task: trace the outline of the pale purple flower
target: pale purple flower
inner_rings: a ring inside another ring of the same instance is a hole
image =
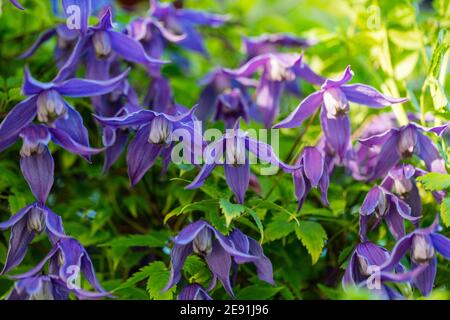
[[[342,161],[346,158],[347,152],[350,146],[351,131],[348,113],[350,107],[349,101],[360,104],[366,105],[373,108],[383,108],[390,105],[407,101],[407,98],[393,98],[385,96],[372,87],[362,84],[345,84],[353,78],[353,73],[348,65],[341,78],[335,80],[327,79],[320,90],[306,97],[292,113],[284,120],[273,127],[276,128],[288,128],[299,127],[303,121],[313,115],[321,107],[321,125],[328,144],[333,147],[335,153]]]
[[[177,300],[186,300],[190,301],[197,300],[213,300],[209,295],[207,291],[200,285],[195,283],[193,283],[183,288],[179,295],[178,294]]]

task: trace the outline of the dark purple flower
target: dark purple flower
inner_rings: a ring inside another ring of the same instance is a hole
[[[325,161],[325,159],[317,148],[313,147],[306,147],[301,156],[297,159],[296,165],[300,165],[299,169],[295,170],[292,174],[295,190],[295,195],[298,202],[298,210],[300,210],[307,196],[311,189],[319,187],[321,191],[321,198],[323,203],[327,206],[329,205],[327,194],[329,183],[329,178],[330,174],[328,165]]]
[[[239,128],[239,121],[237,121],[233,129],[227,129],[227,132],[219,139],[208,146],[204,153],[204,159],[205,163],[200,172],[191,184],[186,187],[186,189],[195,189],[201,187],[207,178],[217,166],[224,166],[226,180],[229,186],[234,193],[239,203],[243,203],[246,191],[248,189],[250,177],[250,164],[248,151],[259,159],[285,171],[291,172],[299,167],[290,166],[283,163],[275,154],[271,146],[263,142],[257,140],[249,136]]]
[[[224,236],[214,228],[206,221],[200,220],[187,226],[173,239],[174,243],[171,253],[171,273],[169,281],[164,290],[168,290],[180,281],[182,268],[187,257],[193,252],[203,257],[212,273],[211,289],[214,287],[217,279],[221,282],[224,288],[230,296],[234,297],[230,279],[230,272],[232,265],[232,257],[236,263],[254,262],[260,260],[263,256],[261,247],[254,249],[249,247],[249,242],[236,244],[232,239]],[[269,269],[259,269],[264,272],[263,280],[272,277],[266,273]],[[241,247],[245,248],[246,245],[247,252],[241,252]],[[248,253],[252,251],[260,256],[255,256]]]
[[[405,235],[404,220],[408,220],[414,222],[420,218],[411,215],[411,209],[409,205],[395,195],[380,186],[374,186],[368,193],[360,209],[360,236],[363,241],[367,240],[367,230],[369,226],[370,219],[375,215],[375,222],[372,228],[378,225],[383,220],[385,221],[391,233],[397,240]]]
[[[181,114],[187,112],[188,110],[187,108],[175,102],[172,88],[171,88],[169,80],[162,76],[153,77],[153,78],[144,101],[144,106],[157,112],[164,113],[171,115]]]
[[[226,128],[231,128],[236,122],[240,118],[244,119],[247,123],[249,121],[249,117],[250,107],[247,100],[242,91],[238,88],[233,88],[235,89],[225,91],[218,96],[214,108],[215,110],[214,121],[223,120],[225,124]]]
[[[68,237],[64,237],[54,244],[52,249],[42,261],[37,264],[34,268],[23,274],[12,276],[13,279],[21,280],[38,275],[44,267],[47,262],[49,262],[49,275],[57,277],[72,289],[76,291],[81,290],[77,282],[81,274],[83,274],[89,283],[97,292],[95,295],[99,296],[110,296],[110,294],[103,289],[96,276],[92,262],[85,248],[75,239]]]
[[[383,108],[392,104],[401,103],[408,100],[405,98],[393,98],[385,96],[372,87],[362,84],[345,84],[353,78],[353,73],[348,65],[341,78],[335,80],[327,79],[320,90],[306,97],[292,113],[284,120],[273,127],[276,128],[288,128],[299,127],[305,119],[313,115],[316,110],[321,107],[321,120],[322,128],[328,144],[333,147],[334,151],[341,161],[346,158],[346,154],[349,148],[351,131],[348,114],[349,108],[349,101],[360,104],[366,105],[373,108]]]
[[[286,83],[294,80],[297,77],[293,71],[293,67],[301,62],[302,56],[297,54],[279,53],[270,53],[255,57],[239,68],[235,70],[225,69],[224,72],[229,75],[238,78],[249,78],[258,71],[262,69],[262,74],[256,89],[256,103],[259,113],[258,118],[263,122],[266,127],[270,127],[279,112],[280,106],[280,100]]]
[[[229,18],[228,16],[213,14],[201,11],[181,8],[177,8],[171,3],[161,3],[156,0],[150,0],[151,6],[149,16],[155,18],[160,21],[166,30],[170,31],[171,34],[180,36],[183,35],[183,39],[179,39],[177,42],[180,46],[188,50],[200,53],[206,56],[207,52],[201,34],[197,31],[196,27],[201,26],[218,27],[224,24]]]
[[[404,237],[398,241],[393,250],[389,260],[385,261],[382,267],[382,271],[390,269],[400,261],[406,254],[409,250],[410,254],[411,264],[412,268],[420,267],[424,270],[412,279],[415,285],[420,291],[425,297],[430,294],[433,288],[437,267],[437,263],[436,252],[439,252],[445,259],[450,260],[450,240],[446,237],[438,233],[439,225],[438,216],[430,227],[417,229]]]
[[[213,300],[209,295],[207,291],[200,285],[195,283],[193,283],[183,288],[179,295],[178,294],[177,300],[190,300],[188,301],[197,300]]]
[[[417,268],[411,271],[405,271],[402,265],[398,261],[382,271],[381,266],[388,261],[390,256],[389,251],[371,242],[366,241],[357,245],[351,257],[342,281],[344,289],[350,286],[365,287],[384,299],[405,299],[400,293],[391,287],[386,285],[385,282],[407,282],[411,281],[413,277],[423,271],[423,268]],[[396,273],[393,272],[395,269]]]
[[[72,291],[78,298],[83,300],[88,299],[96,299],[104,297],[106,294],[90,292],[80,289],[69,289],[66,283],[56,276],[37,275],[22,279],[16,282],[13,289],[6,299],[9,300],[69,300],[69,295]]]
[[[387,172],[400,162],[400,160],[409,158],[415,154],[424,161],[428,171],[446,173],[445,164],[433,142],[422,133],[427,132],[432,132],[439,135],[446,129],[447,125],[431,128],[426,128],[414,123],[410,123],[400,128],[393,128],[381,134],[370,137],[366,139],[360,139],[360,143],[364,144],[365,146],[379,150],[377,158],[377,163],[371,178],[373,180],[381,177],[387,174]]]
[[[173,147],[177,138],[183,137],[182,143],[187,154],[182,155],[192,162],[192,157],[201,153],[203,142],[200,129],[193,124],[194,119],[192,113],[196,110],[194,108],[183,114],[171,116],[166,114],[148,110],[143,110],[126,115],[122,117],[108,118],[96,117],[101,124],[114,128],[131,128],[138,127],[136,135],[129,145],[127,157],[128,171],[131,185],[133,186],[139,182],[147,171],[152,167],[159,156],[162,155],[164,168],[169,164]],[[195,150],[200,147],[200,151]]]
[[[97,25],[89,27],[85,33],[81,35],[71,55],[59,72],[56,78],[59,82],[74,73],[81,57],[86,53],[87,55],[87,66],[89,78],[98,79],[102,79],[109,69],[114,57],[113,54],[116,54],[128,61],[144,65],[153,74],[158,74],[161,66],[165,62],[149,57],[140,43],[131,37],[123,33],[114,30],[111,11],[109,7],[104,13]]]
[[[35,236],[44,232],[47,234],[52,244],[55,244],[60,238],[65,237],[61,217],[56,214],[47,207],[37,202],[22,209],[15,214],[7,221],[0,224],[0,230],[11,229],[8,253],[4,267],[1,274],[7,273],[13,268],[21,263],[25,256],[28,246],[34,238]]]

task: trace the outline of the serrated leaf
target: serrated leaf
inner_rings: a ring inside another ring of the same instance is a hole
[[[448,194],[447,197],[445,197],[441,205],[440,215],[441,213],[441,219],[443,223],[446,227],[450,227],[450,197]]]
[[[100,246],[119,247],[165,247],[166,243],[170,236],[169,231],[165,230],[158,231],[152,231],[151,233],[144,235],[134,235],[119,237],[100,245]]]
[[[450,174],[443,174],[432,172],[423,176],[417,177],[417,181],[421,182],[424,185],[425,189],[432,191],[437,191],[446,190],[444,189],[450,188]]]
[[[285,216],[276,216],[267,226],[265,229],[265,239],[268,241],[272,241],[286,237],[288,235],[294,231],[296,222],[290,221],[287,220]]]
[[[194,211],[211,212],[209,211],[214,210],[218,207],[218,204],[217,200],[213,199],[208,199],[210,200],[206,200],[193,203],[178,207],[174,209],[166,215],[164,219],[164,223],[168,223],[166,222],[172,217],[181,215],[181,214],[190,212]]]
[[[252,217],[255,222],[256,226],[257,226],[261,236],[260,242],[263,243],[264,239],[264,229],[261,221],[258,215],[254,210],[247,208],[247,210]]]
[[[235,219],[241,216],[246,209],[245,206],[238,204],[234,204],[227,200],[222,198],[223,199],[220,199],[219,203],[221,210],[225,217],[227,227],[229,227],[233,219]]]
[[[150,299],[155,300],[172,300],[176,287],[175,286],[168,290],[162,293],[162,291],[168,282],[170,274],[170,272],[162,261],[155,261],[149,265],[149,277],[147,283],[147,292],[149,293]]]
[[[323,228],[319,223],[308,221],[301,221],[300,224],[295,226],[295,232],[298,238],[307,249],[312,259],[312,264],[315,264],[318,260],[322,252],[325,242],[327,238],[327,234]]]
[[[183,270],[188,274],[189,278],[189,282],[194,283],[202,284],[205,288],[209,284],[211,277],[211,273],[206,265],[204,261],[197,256],[192,255],[187,258],[183,267]]]
[[[132,287],[139,282],[142,281],[150,276],[150,272],[152,271],[151,264],[147,266],[143,267],[138,271],[131,276],[126,282],[117,287],[114,291],[117,291]]]

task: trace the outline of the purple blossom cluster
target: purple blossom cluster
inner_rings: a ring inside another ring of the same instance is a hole
[[[389,97],[365,84],[349,84],[354,74],[349,65],[338,79],[319,76],[304,60],[302,54],[281,52],[285,47],[297,50],[314,45],[315,41],[281,34],[244,38],[245,60],[236,69],[217,67],[204,77],[197,107],[189,109],[176,103],[168,80],[163,75],[162,68],[168,61],[161,60],[169,43],[208,57],[198,26],[220,27],[231,17],[181,8],[151,0],[148,15],[135,19],[122,30],[116,29],[110,6],[99,10],[99,22],[95,25],[88,24],[92,9],[91,0],[62,0],[63,6],[78,5],[82,10],[82,24],[78,30],[70,30],[63,24],[44,32],[21,58],[28,58],[53,36],[58,38],[54,59],[60,71],[51,82],[45,83],[33,78],[28,68],[24,69],[23,93],[27,98],[13,108],[0,125],[0,152],[22,139],[20,168],[36,200],[0,225],[0,230],[11,230],[9,249],[2,275],[21,263],[33,238],[42,232],[48,236],[52,249],[38,265],[24,274],[11,276],[18,281],[8,299],[67,299],[71,293],[84,300],[112,296],[98,283],[89,254],[78,241],[65,233],[61,217],[45,205],[54,181],[55,163],[48,147],[51,142],[90,161],[91,155],[105,153],[104,172],[114,164],[126,147],[129,137],[134,135],[127,149],[128,176],[132,186],[138,183],[160,156],[166,171],[176,142],[174,132],[181,129],[189,133],[182,143],[188,152],[185,157],[192,160],[198,147],[207,155],[197,176],[187,189],[199,188],[217,166],[223,166],[226,180],[238,203],[243,204],[251,179],[249,154],[279,167],[292,176],[299,211],[312,189],[319,188],[324,207],[329,205],[327,192],[335,167],[342,166],[357,180],[372,182],[380,180],[368,193],[360,209],[360,241],[351,256],[343,281],[344,286],[370,287],[373,281],[379,281],[374,292],[387,299],[404,298],[389,282],[411,282],[425,296],[432,291],[437,265],[436,254],[450,258],[450,240],[440,234],[438,219],[429,227],[421,228],[422,205],[415,179],[427,172],[447,173],[445,163],[429,135],[441,136],[449,125],[426,128],[412,121],[401,128],[390,114],[383,114],[361,130],[363,134],[355,144],[352,138],[349,115],[350,102],[378,109],[405,102],[406,98]],[[174,238],[171,253],[171,275],[165,291],[181,281],[181,270],[188,256],[195,253],[204,259],[213,276],[208,289],[193,283],[182,290],[178,299],[211,299],[209,293],[219,281],[230,296],[234,297],[230,273],[236,272],[239,265],[249,263],[254,265],[261,280],[274,285],[272,265],[259,243],[235,228],[226,236],[205,221],[199,220],[187,226]],[[318,145],[305,147],[293,165],[286,164],[278,158],[270,145],[251,137],[239,128],[240,120],[260,122],[265,128],[296,128],[319,113],[323,137]],[[88,133],[80,113],[64,99],[90,97],[95,117],[101,129],[103,147],[90,147]],[[143,67],[152,80],[142,106],[127,78],[130,70],[124,68],[122,61]],[[281,97],[287,92],[300,97],[299,79],[317,87],[316,91],[302,100],[296,109],[283,120],[274,125],[280,113]],[[197,120],[223,121],[228,130],[219,140],[207,145]],[[384,221],[397,243],[391,252],[369,241],[369,233]],[[82,273],[96,292],[89,292],[72,283],[74,273]],[[404,266],[401,259],[409,253],[410,267]],[[413,232],[406,234],[405,220],[415,228]],[[442,201],[444,192],[434,192],[436,202]],[[84,80],[75,76],[80,69],[85,70]],[[10,0],[17,8],[24,9],[18,1]],[[222,157],[228,160],[221,164],[214,160]],[[412,164],[420,165],[422,160],[427,171]]]

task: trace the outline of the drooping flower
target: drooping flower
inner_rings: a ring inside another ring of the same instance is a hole
[[[95,299],[105,297],[105,293],[98,293],[86,291],[81,289],[69,288],[66,283],[56,276],[37,275],[26,278],[20,280],[15,283],[14,287],[7,297],[6,300],[69,300],[69,295],[72,291],[80,300]]]
[[[200,220],[187,226],[173,239],[174,243],[171,253],[171,274],[168,282],[164,290],[168,290],[180,281],[182,268],[187,257],[193,252],[204,258],[213,275],[211,286],[215,286],[216,278],[220,281],[228,294],[234,298],[234,295],[230,280],[230,272],[232,265],[233,258],[236,263],[255,262],[265,258],[260,247],[256,249],[249,247],[249,242],[238,242],[238,245],[231,239],[224,236],[206,221]],[[264,271],[262,280],[266,281],[266,279],[272,276],[267,274],[268,269],[259,269]],[[247,248],[247,252],[242,252],[240,248]],[[256,256],[248,252],[253,252]],[[260,262],[266,264],[266,262]]]
[[[438,216],[430,227],[417,229],[400,239],[395,246],[389,259],[381,266],[382,271],[390,269],[395,265],[410,251],[411,268],[422,267],[423,271],[413,278],[414,284],[425,297],[430,294],[433,288],[437,267],[437,263],[436,252],[440,253],[445,259],[450,260],[450,239],[438,233],[439,225]]]
[[[290,166],[283,163],[275,154],[271,146],[263,142],[250,137],[247,133],[239,129],[239,119],[232,129],[227,129],[226,133],[219,139],[208,146],[204,153],[204,158],[205,164],[193,182],[186,187],[186,189],[195,189],[201,187],[207,178],[217,166],[224,166],[226,180],[229,186],[234,193],[238,202],[243,204],[247,188],[248,189],[250,177],[250,164],[248,152],[249,152],[264,162],[269,163],[277,168],[281,168],[287,172],[291,172],[299,167],[297,166]]]
[[[200,53],[206,56],[207,52],[201,34],[197,31],[196,27],[201,26],[218,27],[224,24],[229,18],[228,16],[213,14],[201,11],[175,7],[172,3],[161,3],[157,0],[150,0],[151,9],[150,7],[149,16],[154,18],[161,22],[165,29],[170,31],[171,34],[180,36],[183,35],[183,39],[176,41],[178,45],[188,50]]]
[[[367,240],[367,231],[371,218],[375,215],[375,221],[372,228],[378,225],[383,220],[385,221],[391,233],[397,241],[398,240],[405,235],[404,219],[413,222],[417,221],[420,217],[415,217],[411,215],[411,209],[409,205],[395,195],[380,186],[374,186],[368,193],[360,209],[360,237],[363,241]]]
[[[321,107],[321,125],[328,144],[333,148],[336,155],[343,161],[346,157],[347,150],[349,149],[351,132],[350,123],[348,115],[349,107],[349,101],[360,104],[366,105],[373,108],[383,108],[390,105],[405,102],[407,98],[393,98],[385,96],[372,87],[362,84],[345,84],[353,78],[353,73],[348,65],[341,78],[335,80],[327,79],[323,84],[320,91],[314,93],[305,98],[293,112],[285,119],[273,127],[276,128],[288,128],[299,127],[303,121],[311,116]]]
[[[433,142],[423,132],[431,132],[440,135],[446,129],[447,125],[431,128],[426,128],[412,122],[407,125],[400,128],[393,128],[381,134],[370,137],[366,139],[361,139],[360,142],[368,147],[379,149],[376,166],[371,177],[372,180],[386,175],[389,170],[399,163],[401,159],[411,158],[414,154],[424,161],[427,169],[433,172],[446,173],[445,164]]]
[[[162,76],[153,77],[149,88],[146,96],[144,99],[143,106],[153,110],[157,112],[164,113],[171,115],[181,114],[187,112],[188,110],[187,108],[175,102],[173,91],[171,87],[168,79]]]
[[[66,284],[70,284],[75,291],[81,290],[78,283],[80,275],[83,274],[89,283],[97,292],[97,296],[111,296],[100,284],[96,276],[92,262],[85,248],[75,239],[68,237],[64,237],[54,244],[52,249],[41,262],[40,262],[33,268],[27,272],[19,275],[15,275],[10,278],[21,280],[37,276],[44,267],[47,262],[49,262],[49,276],[55,276]]]
[[[131,142],[129,146],[127,155],[128,173],[132,187],[139,182],[147,171],[152,167],[159,156],[161,155],[163,159],[163,165],[165,168],[169,164],[173,147],[177,138],[183,137],[182,143],[186,152],[183,156],[191,161],[194,155],[201,155],[203,144],[203,140],[201,134],[201,129],[194,125],[193,113],[196,109],[194,108],[183,114],[174,116],[147,110],[143,110],[126,115],[122,117],[110,118],[96,117],[101,124],[114,128],[138,128],[135,138]]]
[[[180,293],[177,298],[177,300],[191,300],[189,301],[196,300],[213,300],[209,295],[207,291],[200,285],[195,283],[194,283],[185,287]]]
[[[295,163],[301,167],[292,173],[293,180],[295,191],[295,195],[298,202],[298,210],[301,209],[306,198],[311,189],[319,187],[321,191],[321,199],[325,206],[329,205],[327,194],[329,183],[329,178],[330,174],[328,166],[329,166],[320,152],[316,147],[306,147],[301,155]]]
[[[238,87],[231,90],[227,90],[218,96],[214,107],[215,111],[215,115],[213,117],[214,121],[223,120],[225,124],[226,128],[231,128],[236,122],[240,118],[244,119],[247,123],[249,120],[249,116],[250,108],[244,95],[242,91]]]
[[[293,67],[301,62],[302,56],[297,54],[281,53],[270,53],[255,57],[239,68],[235,70],[225,68],[224,72],[231,76],[238,78],[249,78],[259,70],[262,70],[262,74],[256,89],[256,102],[259,120],[263,122],[266,127],[270,127],[279,112],[280,106],[280,100],[286,83],[294,80],[297,77],[293,71]]]
[[[47,207],[39,203],[34,203],[22,209],[16,213],[7,221],[0,224],[0,230],[5,231],[3,230],[11,229],[8,253],[1,275],[8,272],[13,268],[21,263],[26,254],[28,246],[34,238],[35,236],[45,232],[48,236],[52,244],[54,244],[60,239],[65,236],[61,218]]]
[[[87,56],[87,67],[90,79],[102,79],[109,69],[114,57],[113,54],[117,54],[125,60],[145,66],[151,74],[158,74],[161,66],[166,62],[149,57],[140,43],[131,37],[114,29],[111,11],[109,7],[103,14],[98,24],[94,26],[89,27],[85,33],[80,36],[77,43],[70,56],[64,65],[60,70],[56,78],[59,82],[74,73],[81,58],[86,54]]]

